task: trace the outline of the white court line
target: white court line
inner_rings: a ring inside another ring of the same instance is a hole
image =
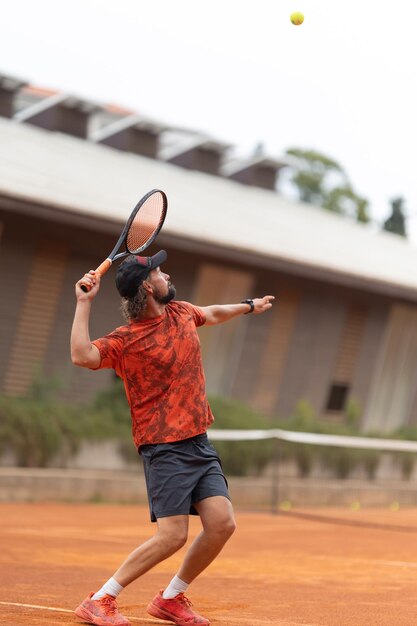
[[[0,605],[10,606],[14,606],[28,608],[45,610],[61,612],[69,613],[73,613],[73,611],[64,609],[44,606],[33,605],[21,603],[5,602],[0,602]]]
[[[61,612],[73,614],[74,611],[66,609],[37,605],[33,605],[21,603],[5,602],[0,601],[0,605],[7,606],[13,606],[18,607],[35,609],[53,611],[57,612]],[[129,619],[134,621],[150,623],[161,624],[161,620],[157,621],[150,618],[142,618],[129,616],[125,616]]]
[[[398,561],[382,560],[374,559],[376,560],[369,559],[358,558],[351,560],[355,563],[376,566],[400,567],[407,568],[417,568],[417,562],[408,562]],[[346,561],[342,557],[341,561]],[[323,557],[324,560],[327,557]]]
[[[33,605],[21,603],[6,602],[0,601],[0,605],[7,606],[11,606],[34,609],[53,611],[73,614],[75,611],[60,608],[37,605]],[[155,620],[151,618],[146,618],[134,617],[126,615],[129,620],[147,623],[158,624],[161,626],[165,624],[171,623],[160,620]],[[281,622],[281,626],[299,626],[299,623],[291,622]],[[252,619],[244,618],[239,618],[240,623],[252,624]],[[218,618],[217,616],[216,621],[225,621],[229,618]],[[317,624],[305,624],[305,626],[320,626]],[[269,621],[264,624],[272,624]]]
[[[417,568],[417,564],[416,562],[412,562],[392,561],[375,561],[384,565],[401,567],[416,568]]]
[[[374,566],[398,567],[407,568],[417,568],[417,562],[394,561],[388,560],[374,559],[358,558],[354,558],[350,560],[354,563],[359,565],[364,564]],[[314,557],[321,561],[325,561],[329,558],[325,556],[318,556]],[[346,562],[346,559],[342,557],[336,557],[337,561],[342,563]]]
[[[128,539],[105,537],[83,537],[75,535],[57,535],[52,534],[48,535],[49,540],[50,539],[74,540],[79,541],[85,541],[89,543],[95,542],[108,543],[114,543],[128,545],[132,545],[135,541],[135,545],[137,545],[137,538]],[[46,533],[42,531],[40,532],[29,532],[25,533],[9,531],[8,532],[9,535],[27,536],[38,537],[45,537]]]

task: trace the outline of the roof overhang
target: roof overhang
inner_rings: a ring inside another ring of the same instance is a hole
[[[161,237],[174,245],[222,259],[230,258],[237,262],[353,287],[417,302],[417,247],[397,236],[378,232],[368,227],[328,213],[320,208],[286,200],[274,191],[245,186],[225,178],[179,168],[165,162],[119,151],[81,139],[0,118],[0,195],[4,209],[18,213],[37,215],[47,220],[75,223],[97,230],[117,233],[141,195],[151,188],[158,187],[167,193],[170,207]]]
[[[296,262],[284,257],[267,255],[262,253],[218,244],[203,237],[186,237],[178,233],[170,232],[166,228],[158,235],[158,243],[163,247],[167,247],[209,257],[218,260],[226,260],[237,264],[323,282],[360,290],[398,299],[404,299],[408,301],[417,302],[417,290],[408,288],[385,281],[379,281],[356,275],[333,270],[325,266],[310,265],[302,262]],[[14,198],[0,194],[0,210],[5,210],[11,213],[29,216],[56,223],[74,226],[99,233],[112,234],[117,238],[124,223],[124,219],[115,217],[114,219],[104,216],[98,219],[93,215],[75,211],[55,204],[39,204],[30,199]]]

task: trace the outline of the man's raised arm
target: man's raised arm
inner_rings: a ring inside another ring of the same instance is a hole
[[[74,364],[82,367],[93,368],[99,367],[101,360],[100,352],[96,346],[91,343],[89,332],[89,319],[92,302],[99,290],[100,282],[100,277],[92,271],[84,276],[81,280],[76,283],[75,290],[77,301],[73,324],[71,334],[71,359]],[[81,288],[81,282],[84,284],[91,284],[91,290],[86,294]]]

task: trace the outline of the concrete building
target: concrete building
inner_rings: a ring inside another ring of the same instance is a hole
[[[417,420],[417,248],[398,237],[382,233],[314,207],[284,200],[275,190],[276,178],[283,164],[271,158],[257,157],[240,164],[227,164],[228,146],[220,141],[113,108],[104,108],[67,95],[46,93],[25,86],[23,82],[0,75],[0,375],[0,393],[21,394],[27,390],[37,368],[47,375],[59,374],[65,382],[65,396],[76,402],[85,401],[110,382],[113,372],[92,373],[72,366],[69,357],[69,335],[74,309],[74,282],[87,270],[95,267],[107,256],[133,206],[143,194],[154,187],[165,190],[169,203],[167,219],[153,252],[163,246],[169,253],[167,268],[176,286],[178,297],[201,305],[234,302],[268,293],[276,295],[276,305],[268,315],[257,317],[245,316],[222,326],[200,330],[209,393],[236,398],[269,415],[290,416],[301,399],[307,400],[320,417],[342,421],[348,401],[354,398],[361,407],[363,429],[388,431]],[[122,323],[112,269],[105,278],[93,309],[91,336],[103,335]]]

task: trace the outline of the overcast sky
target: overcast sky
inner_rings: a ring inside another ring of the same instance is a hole
[[[206,132],[215,138],[233,144],[240,155],[249,155],[260,141],[270,156],[280,157],[289,146],[317,149],[343,165],[356,191],[369,199],[372,218],[382,220],[389,214],[389,200],[401,194],[405,198],[411,239],[417,245],[417,70],[417,4],[412,0],[342,0],[212,0],[208,2],[185,0],[70,0],[1,0],[0,72],[17,76],[39,86],[65,91],[102,103],[115,103],[167,122]],[[290,23],[289,14],[298,9],[306,15],[304,25],[296,27]]]

